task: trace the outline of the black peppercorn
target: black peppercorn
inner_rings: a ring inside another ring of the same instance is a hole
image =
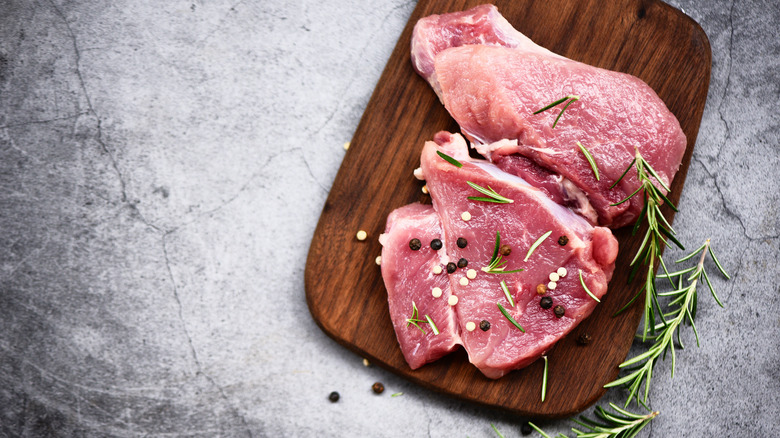
[[[438,250],[442,248],[442,241],[439,239],[433,239],[430,244],[430,247],[434,250]]]
[[[521,425],[521,431],[522,435],[526,436],[531,434],[533,431],[533,430],[527,421]]]
[[[506,256],[510,255],[512,250],[510,246],[505,244],[506,245],[501,245],[499,251],[501,255]]]
[[[568,243],[569,240],[567,236],[563,235],[564,236],[560,236],[558,240],[559,245],[564,246]]]
[[[457,270],[457,266],[455,263],[451,262],[449,262],[446,267],[447,273],[451,274],[455,272]]]
[[[544,309],[548,309],[552,307],[553,302],[552,298],[548,296],[545,296],[540,299],[540,306]]]
[[[384,390],[384,386],[383,384],[379,382],[375,382],[372,386],[372,391],[377,394],[381,394]]]
[[[482,331],[486,331],[490,329],[491,325],[489,321],[485,320],[482,320],[479,326]]]
[[[333,403],[337,402],[340,398],[340,396],[338,392],[334,391],[330,393],[328,397],[328,400]]]
[[[415,251],[421,249],[422,245],[420,240],[416,238],[414,238],[410,240],[409,245],[410,248]]]
[[[563,317],[565,313],[565,309],[563,306],[559,305],[557,305],[556,307],[555,305],[554,312],[555,316],[559,318]]]
[[[591,341],[592,339],[590,335],[586,333],[581,333],[578,337],[576,341],[578,344],[583,345],[588,345]]]
[[[467,241],[465,238],[461,237],[457,239],[457,246],[462,249],[463,247],[464,249],[467,245]]]
[[[468,264],[468,263],[467,259],[463,258],[462,258],[458,261],[457,265],[459,268],[463,268],[467,266]]]

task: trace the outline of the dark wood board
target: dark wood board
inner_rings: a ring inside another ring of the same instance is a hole
[[[459,130],[428,85],[413,70],[408,56],[412,28],[418,19],[427,15],[468,9],[482,2],[459,0],[419,1],[397,44],[362,117],[324,207],[312,241],[305,271],[306,300],[313,318],[325,333],[357,354],[423,386],[459,398],[529,416],[544,418],[566,417],[586,409],[605,393],[603,385],[618,376],[618,366],[626,357],[643,311],[639,302],[617,317],[611,316],[637,292],[641,279],[627,285],[628,265],[641,240],[625,228],[615,232],[621,247],[615,273],[605,298],[592,315],[550,351],[547,402],[539,402],[543,367],[540,361],[495,381],[486,378],[469,363],[463,350],[414,371],[404,361],[390,321],[386,293],[375,258],[382,251],[377,239],[384,229],[386,217],[391,210],[415,201],[430,203],[429,197],[421,192],[422,183],[411,176],[418,165],[422,145],[440,130]],[[672,184],[670,199],[677,204],[682,190],[704,108],[710,78],[711,54],[708,39],[698,24],[678,10],[658,1],[622,0],[607,2],[600,0],[495,1],[500,12],[520,31],[542,46],[566,57],[600,67],[633,74],[649,84],[679,119],[689,143],[681,167]],[[587,346],[578,346],[575,341],[580,333],[591,334],[593,341]],[[368,232],[368,239],[361,242],[354,237],[359,229]],[[666,208],[667,218],[674,214]]]

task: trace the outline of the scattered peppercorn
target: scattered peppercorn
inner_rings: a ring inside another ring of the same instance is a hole
[[[560,236],[558,240],[559,245],[564,246],[568,243],[569,240],[567,236],[563,235],[564,236]]]
[[[381,394],[384,390],[385,389],[383,384],[379,382],[375,382],[372,386],[372,391],[377,394]]]
[[[465,238],[461,237],[457,239],[457,246],[462,249],[463,247],[464,249],[467,245],[467,241]]]
[[[453,262],[449,262],[446,267],[447,271],[447,273],[451,274],[455,272],[457,269],[457,265],[454,263]]]
[[[467,266],[468,264],[468,263],[467,259],[463,258],[462,258],[458,261],[457,265],[459,268],[463,268]]]
[[[544,309],[548,309],[552,307],[553,301],[551,297],[547,296],[541,298],[540,302],[540,306]]]
[[[442,248],[442,241],[439,239],[433,239],[430,244],[430,247],[434,250],[438,250]]]
[[[559,318],[563,317],[565,313],[565,309],[563,306],[559,305],[557,305],[556,307],[555,305],[554,312],[555,316]]]
[[[422,245],[420,240],[416,238],[414,238],[410,240],[409,245],[410,248],[415,251],[421,249]]]
[[[330,393],[328,397],[328,400],[333,403],[337,402],[340,398],[340,396],[338,392],[334,391]]]
[[[480,328],[482,331],[486,331],[490,329],[491,325],[489,321],[485,320],[482,320],[480,323]]]
[[[542,284],[538,284],[536,290],[537,294],[542,295],[544,295],[547,291],[546,285]]]
[[[527,421],[521,425],[521,431],[522,435],[526,436],[531,434],[533,431],[533,430]]]
[[[499,250],[499,251],[501,255],[506,256],[510,255],[512,250],[510,246],[505,244],[503,246],[502,244]]]
[[[578,344],[583,345],[588,345],[591,341],[592,339],[590,335],[586,333],[581,333],[578,337],[576,341]]]

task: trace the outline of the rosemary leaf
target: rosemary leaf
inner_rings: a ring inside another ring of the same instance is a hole
[[[609,188],[611,189],[615,187],[625,176],[628,172],[634,165],[636,162],[636,158],[634,158],[623,173],[621,175]]]
[[[525,331],[519,323],[514,319],[511,316],[503,306],[499,303],[497,303],[497,306],[501,313],[517,328],[522,332],[525,333]]]
[[[440,333],[436,325],[430,317],[426,313],[425,317],[431,328],[434,334],[435,335],[439,335]]]
[[[597,165],[594,158],[590,152],[578,140],[576,143],[580,150],[584,155],[591,167],[597,181],[600,181],[600,177]]]
[[[505,437],[498,431],[498,430],[494,424],[490,423],[490,424],[492,428],[498,436],[498,437],[503,438]]]
[[[580,271],[579,269],[579,279],[582,286],[587,294],[596,301],[600,303],[600,299],[595,296],[589,289],[586,285],[583,278],[581,269]]]
[[[463,166],[459,161],[452,157],[440,151],[437,151],[437,154],[443,159],[453,165],[459,168]]]
[[[552,128],[554,129],[566,109],[575,101],[579,100],[579,96],[569,96],[573,98],[567,102],[552,124]]]
[[[547,356],[542,356],[542,357],[544,361],[544,365],[542,385],[541,392],[541,402],[544,402],[546,397],[547,384],[548,376],[548,360]]]
[[[510,199],[500,195],[494,190],[490,186],[486,189],[470,181],[467,181],[467,184],[476,190],[483,194],[489,198],[477,197],[469,197],[466,199],[498,203],[513,203],[514,201]]]
[[[528,260],[537,247],[546,239],[552,234],[552,231],[548,231],[536,240],[531,246],[523,261],[528,261]]]
[[[532,113],[535,115],[545,111],[554,107],[558,105],[571,98],[573,97],[568,95],[564,97],[557,100],[538,110]]]
[[[508,287],[505,281],[501,280],[500,284],[503,291],[511,307],[514,307],[515,305],[514,301],[508,289]]]

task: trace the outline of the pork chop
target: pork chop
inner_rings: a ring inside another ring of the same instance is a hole
[[[561,177],[558,187],[550,186],[548,190],[567,198],[582,213],[593,211],[599,224],[615,228],[632,223],[643,208],[641,197],[635,197],[629,202],[613,205],[635,191],[640,185],[633,171],[611,188],[631,162],[638,150],[668,187],[680,165],[687,142],[678,121],[652,89],[640,79],[630,75],[597,68],[559,56],[537,45],[512,27],[492,5],[483,5],[464,12],[432,16],[421,19],[415,27],[412,43],[412,62],[418,72],[427,79],[447,109],[480,153],[504,169],[517,171],[521,176],[540,173],[530,163]],[[552,128],[565,103],[537,114],[533,113],[566,96],[578,96]],[[576,142],[581,143],[593,156],[599,172],[599,179]],[[583,196],[572,195],[575,186]]]

